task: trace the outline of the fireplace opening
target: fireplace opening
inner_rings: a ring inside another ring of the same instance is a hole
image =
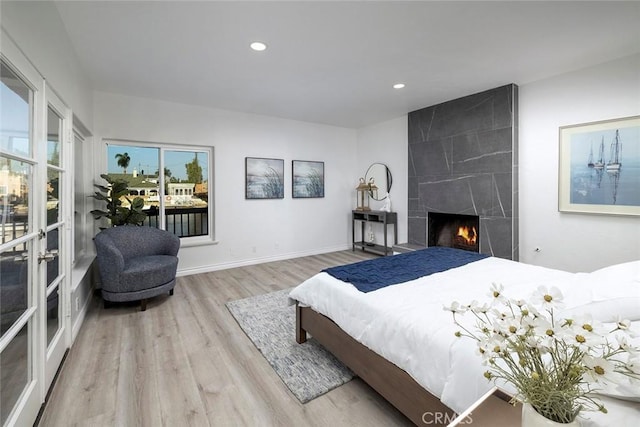
[[[442,246],[456,248],[475,252],[479,252],[479,235],[480,229],[479,216],[443,213],[428,212],[428,246]]]

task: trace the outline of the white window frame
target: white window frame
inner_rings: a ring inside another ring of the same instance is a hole
[[[129,146],[135,146],[147,148],[154,148],[159,150],[159,162],[158,169],[159,180],[158,184],[159,188],[159,201],[160,205],[159,222],[158,226],[162,229],[166,229],[165,218],[163,214],[165,207],[165,195],[164,163],[166,151],[203,152],[207,153],[208,157],[208,173],[206,177],[208,181],[207,219],[208,223],[207,227],[208,235],[180,237],[182,247],[199,246],[203,245],[216,244],[215,235],[215,207],[214,198],[215,194],[214,171],[214,147],[210,146],[196,145],[188,145],[154,142],[129,140],[109,138],[103,138],[103,152],[105,155],[104,171],[108,169],[107,165],[108,145]],[[97,182],[104,184],[103,180],[99,176]]]
[[[89,195],[93,193],[89,180],[93,173],[93,166],[89,159],[89,151],[91,144],[91,134],[77,118],[73,115],[73,126],[71,140],[72,149],[70,155],[70,166],[69,170],[73,170],[73,179],[71,192],[73,211],[69,218],[72,230],[71,241],[71,248],[72,264],[74,268],[91,259],[94,253],[92,241],[93,219],[90,214],[91,206]],[[76,254],[76,237],[80,241],[82,248]],[[76,149],[76,144],[80,145],[80,150]],[[78,215],[79,223],[76,223],[76,215]]]

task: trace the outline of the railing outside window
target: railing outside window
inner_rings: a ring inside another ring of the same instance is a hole
[[[196,208],[191,207],[187,208],[165,208],[165,229],[175,234],[179,237],[185,237],[204,236],[208,235],[208,208]],[[144,223],[145,226],[155,227],[159,227],[159,213],[158,209],[149,209],[147,212],[147,218]]]

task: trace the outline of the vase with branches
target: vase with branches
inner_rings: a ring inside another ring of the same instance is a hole
[[[471,338],[477,342],[477,350],[487,368],[484,375],[487,379],[508,382],[518,391],[514,398],[532,406],[536,413],[549,420],[559,423],[572,423],[582,411],[594,410],[606,413],[607,409],[598,397],[598,392],[612,385],[640,391],[640,349],[630,344],[633,334],[630,320],[620,318],[610,326],[600,323],[589,315],[561,316],[555,311],[563,305],[563,296],[558,288],[540,286],[529,301],[507,298],[503,293],[503,285],[493,283],[489,293],[492,302],[480,304],[476,300],[467,305],[454,302],[444,309],[452,312],[455,323],[460,329],[455,336]],[[464,314],[470,314],[474,322],[463,321]]]

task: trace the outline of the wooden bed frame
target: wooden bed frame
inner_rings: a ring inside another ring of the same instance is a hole
[[[455,418],[456,414],[437,398],[422,387],[406,372],[357,341],[346,333],[330,319],[308,307],[303,307],[297,303],[296,308],[296,342],[301,343],[306,341],[308,333],[356,374],[407,417],[416,425],[446,425]],[[437,423],[438,418],[442,420],[442,424]]]

